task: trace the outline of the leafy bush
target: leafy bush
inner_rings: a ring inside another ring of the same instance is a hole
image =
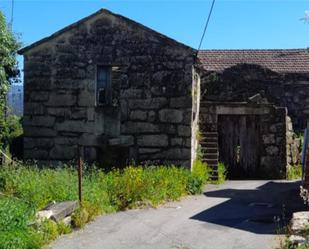
[[[12,31],[8,26],[6,22],[5,17],[2,11],[0,9],[0,49],[1,53],[0,60],[0,131],[1,129],[0,136],[0,149],[7,149],[9,129],[10,127],[5,116],[6,110],[5,112],[6,104],[6,95],[8,91],[10,83],[15,80],[18,75],[16,55],[20,45],[17,40]]]
[[[208,166],[207,163],[205,163],[200,160],[195,160],[193,164],[192,172],[192,176],[193,176],[201,180],[204,185],[210,178],[211,174],[211,170]]]
[[[297,165],[291,166],[293,165],[288,165],[287,170],[287,179],[289,180],[293,180],[300,179],[302,176],[302,165]]]
[[[197,194],[202,192],[202,188],[205,183],[210,179],[211,171],[207,165],[208,164],[204,163],[200,160],[195,160],[193,165],[192,172],[188,177],[187,190],[189,194]]]
[[[11,115],[6,118],[6,123],[7,127],[8,127],[6,136],[9,144],[11,143],[13,139],[23,134],[23,130],[22,125],[21,118],[15,115]]]
[[[32,249],[39,248],[41,244],[39,239],[34,240],[32,239],[36,237],[35,233],[29,226],[30,221],[33,220],[35,210],[25,202],[14,198],[1,197],[0,200],[0,249]]]
[[[34,215],[34,209],[33,209],[28,205],[24,202],[17,199],[11,198],[4,198],[4,197],[0,199],[0,231],[9,231],[15,229],[23,229],[27,228],[28,222]]]

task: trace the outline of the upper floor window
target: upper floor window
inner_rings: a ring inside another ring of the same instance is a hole
[[[111,77],[111,67],[107,66],[102,66],[98,65],[97,68],[96,90],[96,104],[97,106],[104,105],[108,105],[112,104],[112,96]]]

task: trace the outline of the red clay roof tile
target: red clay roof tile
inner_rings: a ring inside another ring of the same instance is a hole
[[[274,72],[283,73],[309,73],[309,50],[305,49],[249,49],[247,50],[203,50],[199,51],[198,56],[204,67],[208,71],[223,71],[223,70],[236,65],[244,63],[251,64],[256,64],[268,68]]]

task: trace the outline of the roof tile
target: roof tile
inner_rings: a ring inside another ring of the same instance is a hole
[[[236,65],[245,63],[250,64],[256,64],[267,68],[275,72],[280,73],[309,73],[309,50],[305,49],[250,49],[246,50],[203,50],[199,51],[198,56],[205,69],[208,71],[222,71],[228,68]]]

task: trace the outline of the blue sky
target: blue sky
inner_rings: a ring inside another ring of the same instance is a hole
[[[21,40],[24,45],[28,45],[102,8],[106,8],[116,13],[124,15],[171,37],[181,42],[196,48],[198,46],[208,12],[211,4],[211,0],[81,0],[31,0],[15,0],[13,30],[21,35]],[[309,9],[309,1],[301,0],[217,0],[202,48],[211,49],[271,48],[303,48],[309,46],[309,25],[299,20],[304,16],[304,11]],[[0,8],[5,14],[9,21],[11,17],[11,0],[0,0]]]
[[[101,8],[105,8],[128,17],[193,47],[197,47],[211,3],[210,0],[126,0],[58,0],[51,1],[45,0],[15,0],[15,5],[13,29],[21,34],[21,41],[27,45],[52,33],[96,11]],[[309,9],[309,1],[285,0],[217,0],[214,9],[212,18],[202,48],[284,48],[305,47],[309,46],[309,25],[299,20],[304,15],[304,11]],[[0,0],[0,9],[4,11],[9,21],[11,17],[11,0]]]

